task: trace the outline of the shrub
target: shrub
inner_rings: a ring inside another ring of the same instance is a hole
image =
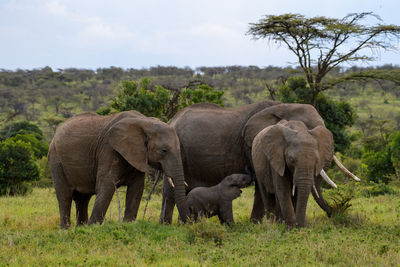
[[[123,81],[121,85],[121,89],[117,97],[111,102],[111,107],[118,111],[136,110],[147,116],[156,117],[165,120],[163,112],[165,108],[171,97],[168,90],[160,86],[156,86],[154,90],[150,90],[149,79],[143,78],[139,84],[134,81]]]
[[[112,112],[110,107],[101,107],[97,109],[96,112],[97,114],[102,115],[108,115],[112,113],[110,112]]]
[[[341,215],[342,215],[346,214],[351,206],[350,202],[355,196],[355,191],[353,186],[352,185],[354,184],[348,184],[346,185],[341,185],[335,190],[330,190],[328,194],[327,199],[329,203],[332,208],[332,216]]]
[[[18,122],[15,122],[5,126],[0,130],[0,135],[2,139],[6,139],[10,137],[16,136],[18,134],[30,133],[34,133],[35,134],[37,139],[41,140],[44,139],[43,133],[38,126],[34,124],[27,121],[22,121]]]
[[[371,197],[388,194],[397,194],[396,190],[395,190],[390,186],[386,184],[382,183],[376,183],[372,182],[371,181],[370,186],[368,186],[362,191],[362,195],[366,197]]]
[[[42,157],[41,159],[37,160],[37,163],[39,168],[40,176],[40,180],[35,183],[35,186],[44,188],[47,187],[52,187],[53,184],[51,175],[50,168],[47,157]]]
[[[382,182],[387,184],[390,180],[390,175],[395,173],[395,171],[391,159],[390,155],[388,151],[382,151],[376,152],[372,151],[368,151],[363,154],[362,162],[367,165],[366,173],[368,180],[377,183],[382,183]]]
[[[38,126],[29,122],[25,121],[17,122],[4,126],[0,131],[0,138],[4,140],[9,139],[15,141],[19,140],[25,143],[29,143],[33,151],[35,157],[39,159],[46,155],[48,150],[48,145],[43,133]]]
[[[30,188],[29,182],[35,181],[39,179],[39,169],[35,161],[32,156],[32,150],[30,144],[24,142],[20,140],[13,141],[15,140],[8,139],[8,140],[0,142],[0,195],[10,194],[11,195],[23,195],[27,193]]]
[[[397,178],[400,178],[400,132],[396,132],[393,136],[393,138],[390,144],[390,148],[392,153],[391,156],[391,160],[396,172]]]
[[[38,159],[39,159],[47,155],[48,149],[49,148],[47,143],[42,139],[38,139],[36,134],[32,133],[27,133],[23,134],[17,134],[14,136],[8,139],[9,140],[17,141],[21,141],[25,143],[29,143],[31,146],[32,151],[34,156]]]
[[[214,103],[223,106],[223,102],[222,97],[224,93],[224,92],[215,90],[211,87],[205,84],[200,84],[196,89],[186,88],[183,89],[179,97],[179,109],[189,106],[196,103],[205,102]]]
[[[111,101],[111,108],[102,108],[97,110],[97,114],[106,115],[115,112],[131,110],[136,110],[147,116],[156,117],[164,121],[168,121],[171,118],[181,109],[192,104],[202,102],[208,102],[217,104],[223,106],[223,99],[222,101],[223,92],[214,90],[213,88],[205,84],[193,84],[183,88],[167,89],[159,85],[152,86],[150,78],[143,78],[138,82],[126,80],[122,82],[117,96]]]

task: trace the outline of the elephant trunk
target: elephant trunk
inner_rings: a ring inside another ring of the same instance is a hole
[[[173,168],[163,167],[164,170],[166,175],[171,177],[173,179],[174,187],[174,194],[175,202],[177,206],[180,215],[181,221],[186,222],[189,215],[189,209],[186,200],[186,192],[184,180],[184,173],[183,168],[181,163],[176,165]]]
[[[309,196],[311,192],[311,189],[313,185],[313,170],[303,170],[299,172],[301,173],[297,179],[295,179],[296,191],[297,195],[296,204],[296,221],[298,226],[301,227],[305,227],[306,225],[306,210]]]
[[[306,212],[307,204],[310,192],[311,192],[311,186],[308,186],[298,185],[296,190],[297,190],[296,212],[296,221],[299,227],[305,227],[306,225]]]

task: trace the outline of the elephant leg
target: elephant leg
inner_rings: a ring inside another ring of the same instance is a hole
[[[296,217],[295,210],[293,206],[291,195],[291,188],[289,180],[287,177],[281,177],[277,174],[275,172],[274,177],[274,184],[276,195],[277,202],[279,205],[282,216],[287,225],[291,226],[295,226],[296,224]]]
[[[255,183],[255,190],[253,207],[250,220],[254,223],[261,223],[263,218],[265,214],[264,205],[262,199],[261,193],[257,181]]]
[[[103,167],[98,170],[96,182],[96,197],[92,213],[89,220],[88,224],[98,223],[102,223],[106,214],[107,210],[109,206],[116,188],[119,178],[121,168],[118,163],[118,159],[114,159],[112,163],[107,165],[103,162],[102,166],[100,162],[99,165]]]
[[[265,197],[265,201],[264,202],[266,214],[268,219],[270,219],[274,217],[276,217],[276,212],[275,207],[276,209],[276,203],[275,194],[273,193],[266,193]]]
[[[331,217],[332,213],[332,208],[326,201],[323,196],[321,187],[322,177],[319,175],[315,177],[315,188],[317,189],[318,195],[318,197],[315,193],[314,190],[311,190],[313,196],[318,205],[325,211],[328,217]]]
[[[129,179],[129,183],[127,185],[126,202],[124,218],[123,220],[126,222],[135,220],[136,219],[143,192],[145,180],[145,173],[140,172],[136,171],[134,176],[133,179]]]
[[[173,223],[172,222],[173,212],[175,204],[174,193],[173,195],[173,190],[169,183],[168,183],[166,175],[164,175],[163,184],[162,208],[160,216],[160,223],[169,224]]]
[[[60,228],[65,229],[70,227],[70,218],[72,199],[72,192],[66,178],[62,165],[60,163],[51,164],[51,172],[53,179],[55,189],[59,207],[60,219]]]
[[[218,217],[220,221],[221,224],[227,223],[225,224],[230,224],[234,222],[233,216],[232,205],[232,201],[226,201],[228,202],[221,203],[219,208]]]
[[[275,200],[275,204],[274,211],[277,223],[278,222],[284,222],[284,220],[278,200],[276,200],[276,196],[274,196]]]
[[[76,222],[77,226],[85,224],[88,222],[88,206],[90,199],[92,195],[90,194],[82,194],[78,192],[75,191],[73,195],[73,200],[75,201],[76,211]]]
[[[110,181],[109,183],[105,183],[99,190],[96,190],[96,197],[92,213],[89,220],[88,224],[99,223],[101,224],[103,221],[112,198],[115,191],[115,185]]]
[[[275,195],[274,193],[270,193],[268,192],[266,187],[262,181],[263,181],[267,178],[263,177],[262,176],[262,180],[258,183],[258,187],[261,197],[263,204],[264,212],[266,215],[268,219],[272,218],[274,213],[275,203]]]

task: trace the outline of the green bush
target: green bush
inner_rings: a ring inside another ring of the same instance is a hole
[[[39,180],[39,169],[32,155],[31,145],[20,140],[7,139],[7,140],[0,142],[0,195],[10,194],[11,195],[23,195],[27,193],[30,188],[29,182]]]
[[[366,175],[369,181],[376,183],[385,183],[387,184],[390,180],[390,175],[394,174],[395,171],[392,163],[389,151],[380,151],[376,152],[372,151],[367,151],[363,154],[362,161],[367,166]]]
[[[0,135],[2,140],[18,135],[16,134],[32,133],[36,134],[36,138],[40,140],[44,139],[43,133],[38,126],[34,124],[27,121],[18,121],[20,122],[15,122],[7,125],[3,127],[0,131]]]
[[[224,92],[215,90],[211,87],[207,85],[203,84],[200,84],[196,89],[186,88],[183,89],[179,97],[179,109],[189,106],[196,103],[205,102],[214,103],[223,106],[223,102],[222,97],[224,93]]]
[[[43,133],[38,126],[29,122],[25,121],[20,121],[22,122],[17,122],[7,125],[0,130],[0,136],[2,140],[9,139],[15,141],[21,141],[25,143],[29,143],[33,151],[34,156],[38,159],[42,158],[43,156],[47,155],[48,149],[48,145]]]
[[[362,190],[362,196],[368,197],[372,197],[381,195],[390,194],[397,194],[397,191],[394,189],[389,185],[382,183],[377,183],[371,182],[369,186]]]
[[[181,109],[196,103],[205,102],[214,103],[223,106],[223,102],[222,97],[224,93],[221,91],[217,91],[205,84],[200,84],[195,86],[191,86],[169,90],[159,85],[152,86],[150,78],[143,78],[138,82],[126,80],[121,83],[120,90],[117,96],[111,101],[111,109],[106,107],[98,109],[97,113],[101,115],[105,115],[116,112],[131,110],[136,110],[147,116],[156,117],[164,121],[167,121],[171,118]]]
[[[156,86],[154,90],[150,90],[149,79],[143,78],[139,84],[134,81],[123,81],[121,85],[121,89],[119,93],[116,98],[115,97],[111,104],[111,107],[118,111],[136,110],[147,116],[156,117],[165,120],[163,112],[165,108],[171,97],[169,91],[161,86]]]
[[[21,141],[25,143],[29,143],[31,146],[32,151],[34,156],[38,159],[39,159],[47,155],[48,149],[49,147],[46,141],[42,139],[38,139],[36,134],[32,133],[26,133],[22,134],[17,134],[14,136],[6,140]]]
[[[96,112],[97,114],[102,115],[107,115],[111,114],[111,108],[109,107],[101,107],[97,109]]]
[[[36,182],[35,181],[35,186],[43,188],[50,187],[54,186],[53,185],[50,169],[50,168],[47,157],[42,157],[41,159],[37,160],[37,163],[39,168],[40,176],[40,180]]]
[[[391,153],[391,160],[396,172],[397,178],[400,178],[400,132],[396,132],[393,136],[393,138],[390,144]]]

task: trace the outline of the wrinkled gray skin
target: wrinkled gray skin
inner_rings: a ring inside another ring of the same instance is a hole
[[[249,186],[251,182],[251,176],[244,174],[233,174],[226,177],[217,185],[210,187],[197,187],[190,191],[187,197],[187,202],[192,218],[196,221],[198,221],[199,217],[207,217],[218,216],[221,224],[225,223],[229,224],[233,222],[232,201],[240,196],[242,191],[239,189]]]
[[[308,198],[314,184],[314,177],[318,175],[324,167],[329,164],[332,158],[334,150],[333,143],[333,137],[330,131],[323,126],[318,126],[310,130],[306,126],[302,121],[286,121],[284,120],[275,125],[267,127],[258,133],[253,142],[252,147],[252,157],[258,185],[267,214],[275,214],[279,219],[284,220],[287,225],[292,227],[297,226],[302,227],[306,226],[306,210]],[[293,197],[293,186],[295,186],[295,193]]]
[[[184,178],[178,136],[173,128],[157,119],[147,117],[135,111],[126,111],[114,115],[104,116],[88,113],[75,116],[59,127],[50,145],[48,156],[53,180],[59,207],[61,228],[68,228],[70,224],[70,217],[71,201],[75,201],[76,207],[77,225],[88,223],[102,223],[111,200],[116,188],[123,185],[127,186],[125,215],[124,213],[124,221],[130,221],[136,218],[144,186],[144,176],[149,164],[164,171],[169,176],[174,179],[175,187],[174,195],[181,218],[185,221],[189,213],[185,198]],[[96,198],[91,216],[88,221],[88,205],[90,198],[96,193]]]
[[[251,148],[254,137],[264,128],[277,123],[281,120],[299,120],[304,122],[308,129],[312,129],[318,126],[324,126],[324,122],[313,106],[304,104],[285,104],[273,101],[264,101],[259,103],[251,104],[236,108],[223,108],[214,104],[203,103],[193,105],[182,110],[174,116],[170,124],[176,131],[180,141],[182,157],[186,181],[189,185],[188,190],[201,186],[209,187],[218,184],[223,178],[232,173],[246,173],[246,164],[252,171]],[[171,223],[174,205],[173,191],[168,182],[164,180],[163,189],[163,204],[160,219],[162,223]],[[254,203],[251,218],[253,222],[260,222],[265,214],[262,199],[256,182]],[[330,208],[322,196],[320,185],[322,179],[319,175],[314,179],[321,198],[316,198],[317,203],[330,215]]]

